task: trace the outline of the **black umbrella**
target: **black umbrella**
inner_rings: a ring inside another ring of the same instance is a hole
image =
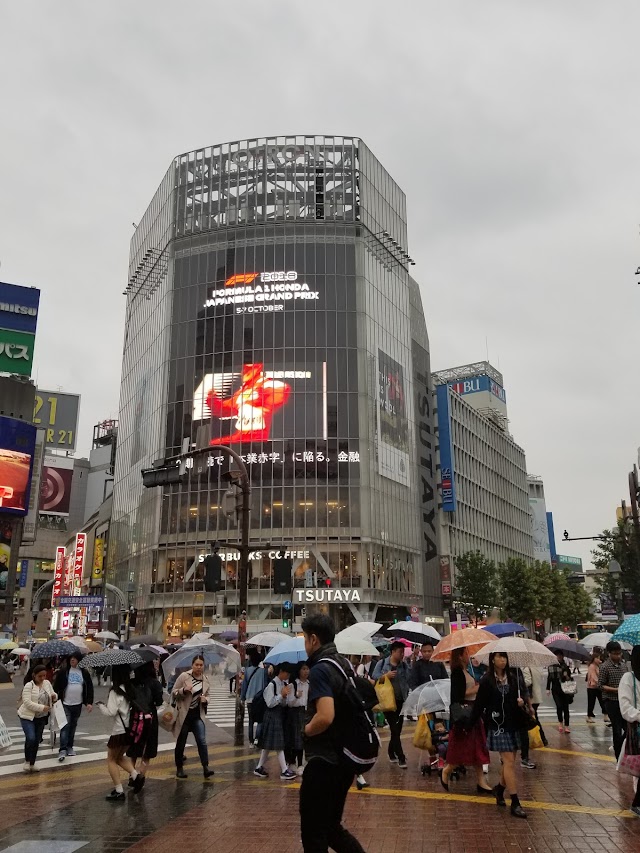
[[[133,650],[134,654],[139,655],[142,660],[142,662],[146,663],[151,662],[163,656],[153,649],[149,647],[140,647]],[[168,652],[165,653],[168,655]]]
[[[88,655],[79,662],[80,668],[110,667],[124,665],[138,665],[143,662],[140,654],[136,651],[116,649],[110,649],[104,651]]]
[[[583,646],[579,643],[573,640],[562,640],[560,639],[548,645],[548,648],[555,653],[562,652],[565,657],[584,662],[591,660],[591,653]]]
[[[142,636],[138,636],[130,637],[128,640],[121,644],[123,649],[130,649],[134,646],[139,645],[162,645],[162,641],[158,639],[155,635],[144,635]]]

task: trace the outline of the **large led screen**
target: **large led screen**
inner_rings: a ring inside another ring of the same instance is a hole
[[[33,425],[17,419],[0,416],[0,515],[5,514],[24,516],[28,512],[29,495],[36,435],[36,429]]]

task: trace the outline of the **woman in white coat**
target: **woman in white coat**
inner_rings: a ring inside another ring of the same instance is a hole
[[[25,735],[25,761],[23,768],[25,772],[31,772],[39,770],[35,765],[38,750],[44,729],[48,721],[50,712],[57,697],[50,682],[46,678],[46,666],[38,665],[32,670],[32,679],[24,685],[22,693],[22,702],[17,712]]]
[[[621,715],[626,722],[640,724],[640,645],[635,645],[631,654],[631,662],[632,672],[626,672],[621,678],[618,689],[618,697]],[[630,810],[640,817],[640,786],[637,779],[634,779],[635,795],[631,805]]]

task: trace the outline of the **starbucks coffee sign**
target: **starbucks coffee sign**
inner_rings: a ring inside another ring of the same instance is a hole
[[[359,589],[338,588],[294,589],[294,600],[295,604],[304,605],[312,603],[354,603],[362,601]]]

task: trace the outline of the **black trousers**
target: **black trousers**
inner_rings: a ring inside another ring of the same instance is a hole
[[[401,741],[401,735],[404,719],[397,710],[392,712],[385,712],[384,716],[388,723],[390,731],[390,739],[388,749],[389,758],[395,758],[404,763],[405,757]]]
[[[618,701],[613,701],[606,699],[605,705],[611,724],[613,739],[613,746],[616,759],[619,757],[623,742],[625,738],[625,732],[626,724],[621,714]]]
[[[301,836],[304,853],[328,853],[329,848],[339,853],[365,853],[358,840],[342,826],[342,818],[346,797],[355,775],[352,770],[342,765],[334,765],[315,757],[305,767],[301,785],[299,805],[301,821]]]
[[[552,693],[553,698],[556,706],[558,722],[566,727],[568,727],[570,723],[569,706],[570,706],[569,698],[560,690]]]
[[[600,689],[596,687],[597,688],[587,688],[588,706],[587,713],[587,717],[593,717],[594,713],[596,700],[598,701],[603,714],[607,714],[602,698]]]

